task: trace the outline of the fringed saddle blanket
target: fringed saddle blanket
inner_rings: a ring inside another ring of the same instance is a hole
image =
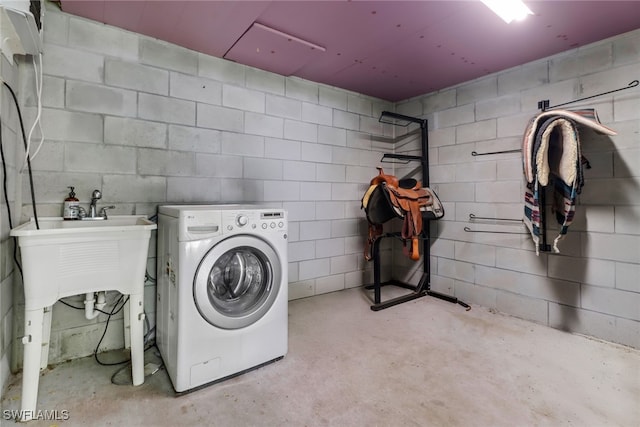
[[[615,131],[601,124],[594,108],[579,110],[553,110],[540,113],[529,122],[523,138],[523,165],[526,184],[524,199],[524,222],[529,230],[535,245],[537,254],[539,254],[541,230],[543,228],[541,210],[545,207],[540,205],[540,194],[550,183],[553,188],[553,197],[552,210],[560,227],[559,234],[553,241],[553,252],[559,252],[558,243],[566,234],[574,216],[576,200],[584,184],[582,165],[586,161],[581,154],[578,125],[584,125],[603,135],[616,135]]]

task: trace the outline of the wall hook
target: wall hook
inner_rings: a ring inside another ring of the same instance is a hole
[[[521,235],[528,234],[530,233],[522,232],[502,231],[479,230],[474,230],[469,227],[465,226],[464,229],[465,232],[476,233],[483,233],[502,234],[506,234]]]
[[[497,154],[511,153],[520,152],[523,150],[519,149],[514,149],[512,150],[507,150],[491,152],[477,153],[479,152],[473,151],[472,150],[471,155],[474,156],[490,155]]]
[[[640,80],[633,80],[625,87],[620,88],[609,91],[586,97],[578,99],[564,103],[549,107],[549,100],[538,101],[538,108],[544,111],[575,103],[586,100],[616,92],[629,89],[635,87],[636,87],[640,84]]]
[[[503,221],[511,221],[522,222],[522,219],[504,218],[484,217],[476,216],[475,214],[471,213],[469,215],[469,220],[482,220]]]

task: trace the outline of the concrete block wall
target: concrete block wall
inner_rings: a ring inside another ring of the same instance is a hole
[[[378,122],[379,113],[394,106],[377,99],[296,78],[285,77],[194,52],[164,42],[65,14],[48,3],[44,20],[44,80],[42,122],[45,143],[33,162],[37,207],[39,216],[61,216],[68,186],[74,186],[83,206],[87,206],[93,189],[100,189],[104,195],[99,205],[117,205],[112,214],[155,214],[158,205],[168,203],[264,202],[284,207],[289,213],[289,296],[294,299],[363,285],[372,271],[362,256],[366,224],[359,202],[382,154],[394,147],[383,139],[393,131]],[[81,312],[58,303],[54,306],[50,361],[55,362],[92,354],[104,328],[106,315],[88,322]],[[22,88],[26,96],[26,122],[31,124],[36,112],[32,69],[28,69]],[[122,348],[121,315],[110,328],[101,349]],[[145,290],[145,309],[153,326],[155,310],[155,285],[149,281]],[[22,182],[22,222],[33,215],[27,181]],[[148,271],[155,277],[155,238],[151,241]],[[68,299],[72,305],[82,306],[81,296]],[[20,303],[13,308],[21,316]],[[20,364],[19,348],[14,361]]]
[[[0,131],[4,168],[0,171],[4,183],[6,179],[6,198],[9,203],[9,209],[5,201],[5,185],[0,186],[0,317],[0,391],[4,391],[10,377],[11,371],[12,348],[15,342],[14,325],[14,295],[21,290],[16,282],[17,271],[13,258],[14,247],[13,240],[9,235],[11,226],[18,223],[20,215],[20,207],[17,201],[20,197],[17,185],[19,181],[19,170],[24,160],[18,147],[22,146],[21,134],[17,110],[11,94],[2,82],[6,82],[14,91],[20,106],[22,103],[19,89],[21,75],[21,71],[24,67],[23,61],[16,55],[14,64],[10,63],[4,55],[0,55]]]
[[[542,253],[537,257],[529,234],[467,233],[463,227],[484,231],[525,233],[527,228],[515,221],[469,221],[469,214],[494,218],[522,218],[524,186],[521,152],[472,157],[472,150],[480,153],[521,148],[523,132],[529,119],[538,113],[537,101],[548,99],[554,105],[623,87],[640,78],[640,29],[541,60],[526,64],[437,92],[398,103],[397,112],[429,119],[430,182],[444,203],[447,214],[443,220],[432,223],[432,289],[456,296],[462,300],[550,326],[640,348],[640,287],[637,278],[640,273],[640,174],[639,169],[640,87],[566,106],[596,108],[602,122],[618,132],[617,136],[605,137],[586,130],[580,132],[582,150],[593,168],[584,170],[585,184],[579,198],[575,219],[560,247],[561,254]],[[394,276],[416,281],[419,267],[407,261],[397,249]],[[398,144],[397,151],[415,152],[417,145],[415,139]],[[553,216],[548,214],[549,242],[557,229]]]

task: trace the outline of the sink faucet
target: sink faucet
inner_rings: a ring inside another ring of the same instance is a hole
[[[117,207],[114,205],[101,207],[99,214],[97,212],[97,206],[96,208],[97,201],[101,199],[102,197],[101,191],[97,189],[93,191],[91,201],[88,214],[83,207],[77,206],[73,206],[72,209],[76,209],[78,212],[78,218],[82,220],[104,220],[108,219],[107,210],[110,209],[114,209]]]
[[[91,218],[95,218],[97,217],[96,206],[97,201],[102,198],[102,194],[101,191],[97,189],[93,191],[90,206],[89,213],[89,217]]]

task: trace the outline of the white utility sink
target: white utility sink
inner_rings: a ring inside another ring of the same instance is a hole
[[[143,216],[113,216],[106,220],[64,220],[60,218],[38,218],[39,230],[36,226],[34,219],[11,230],[10,235],[18,237],[23,267],[26,308],[50,306],[59,299],[68,296],[94,291],[117,290],[124,294],[129,294],[136,288],[143,286],[148,252],[148,245],[151,231],[158,226]]]
[[[112,215],[105,219],[64,220],[62,217],[51,217],[39,218],[40,231],[36,229],[35,219],[12,229],[20,235],[33,235],[33,232],[41,233],[49,230],[74,228],[75,229],[81,228],[83,229],[90,228],[99,229],[105,227],[113,228],[114,227],[129,227],[121,231],[131,230],[141,228],[138,226],[144,226],[143,229],[155,229],[155,224],[144,216],[130,215]]]
[[[34,219],[11,230],[10,235],[18,238],[21,253],[25,299],[25,334],[22,340],[24,347],[22,408],[21,421],[31,420],[36,412],[39,369],[47,365],[51,317],[51,306],[60,298],[90,292],[116,290],[130,298],[125,310],[125,342],[131,349],[133,385],[144,383],[143,336],[144,312],[143,307],[144,283],[150,235],[157,225],[143,216],[123,216],[113,215],[103,220],[65,220],[60,217],[38,218],[38,230]]]

